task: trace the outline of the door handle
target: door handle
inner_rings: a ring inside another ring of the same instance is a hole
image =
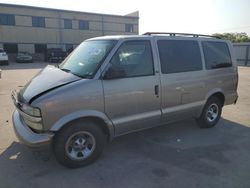
[[[154,88],[154,90],[156,97],[159,97],[159,85],[155,85]]]

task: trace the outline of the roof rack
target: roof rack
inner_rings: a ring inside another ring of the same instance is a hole
[[[220,37],[209,35],[200,34],[184,33],[180,33],[164,32],[147,32],[142,35],[158,35],[156,34],[162,35],[160,34],[164,35],[166,34],[170,36],[185,36],[200,37],[207,37],[221,39]]]

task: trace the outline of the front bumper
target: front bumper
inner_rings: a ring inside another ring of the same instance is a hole
[[[0,62],[3,61],[8,61],[8,56],[1,56],[0,58]]]
[[[18,137],[19,141],[25,145],[34,149],[47,148],[47,147],[49,148],[52,142],[52,141],[54,134],[52,133],[36,133],[31,130],[23,121],[20,116],[19,112],[16,110],[13,114],[12,116],[13,124],[16,136]]]
[[[0,66],[3,65],[8,65],[9,64],[8,60],[0,60]]]
[[[32,62],[34,60],[30,59],[16,59],[16,62],[23,63],[28,62]]]

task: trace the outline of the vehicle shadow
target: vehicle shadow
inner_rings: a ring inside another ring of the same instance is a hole
[[[37,153],[33,153],[27,148],[17,142],[13,142],[9,147],[0,153],[0,187],[27,187],[28,184],[31,187],[51,187],[58,184],[62,187],[67,187],[71,186],[76,187],[109,187],[112,183],[112,187],[125,187],[127,180],[133,186],[143,182],[144,187],[153,187],[152,179],[157,178],[161,178],[160,182],[174,176],[177,171],[182,177],[192,174],[195,176],[201,175],[207,177],[217,177],[224,173],[222,167],[236,160],[238,160],[229,154],[237,152],[240,156],[242,151],[250,148],[250,128],[240,124],[222,118],[217,126],[211,129],[200,129],[193,120],[166,125],[119,137],[109,144],[107,146],[101,158],[93,164],[86,167],[73,170],[70,170],[58,164],[53,155],[49,160],[45,160]]]

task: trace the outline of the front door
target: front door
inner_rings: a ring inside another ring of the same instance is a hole
[[[115,134],[118,135],[124,134],[136,130],[155,126],[159,124],[161,119],[159,88],[159,75],[155,73],[154,64],[150,40],[139,40],[135,41],[127,41],[121,44],[121,45],[112,58],[105,70],[112,70],[108,78],[103,79],[104,96],[105,104],[105,112],[112,121],[115,126]]]

